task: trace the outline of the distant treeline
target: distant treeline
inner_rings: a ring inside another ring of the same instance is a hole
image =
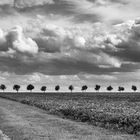
[[[31,84],[27,85],[27,89],[26,87],[27,91],[33,92],[31,91],[35,89],[35,86]],[[13,85],[13,90],[15,90],[17,92],[20,90],[21,86],[17,84]],[[1,83],[0,88],[3,92],[7,89],[6,85],[2,84]],[[87,85],[83,85],[81,88],[82,93],[83,92],[87,90],[88,88],[88,86]],[[99,92],[101,88],[101,85],[95,85],[94,90],[95,88],[95,91]],[[43,92],[46,92],[47,90],[47,86],[43,86],[39,89]],[[75,86],[72,85],[68,86],[68,90],[72,91],[70,92],[74,91],[74,87]],[[119,86],[118,89],[119,92],[121,92],[125,91],[125,88],[121,86]],[[56,85],[54,88],[55,91],[59,91],[61,87],[59,86],[61,85]],[[111,86],[106,87],[107,92],[108,91],[112,91],[113,89],[114,88],[110,85]],[[131,87],[132,91],[137,91],[137,86],[133,85]]]

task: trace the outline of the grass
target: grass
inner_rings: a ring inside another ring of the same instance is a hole
[[[38,107],[47,111],[48,113],[75,120],[81,121],[82,122],[86,122],[93,125],[113,130],[117,130],[129,133],[130,134],[138,134],[140,131],[140,93],[2,93],[1,92],[0,97],[6,98],[26,104]]]

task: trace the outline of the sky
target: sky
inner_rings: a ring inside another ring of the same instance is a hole
[[[62,90],[67,90],[67,86],[71,84],[74,85],[77,91],[81,89],[81,86],[85,84],[89,86],[90,91],[94,90],[95,84],[100,84],[103,88],[104,91],[106,86],[111,85],[117,89],[117,86],[125,86],[127,90],[131,90],[131,85],[134,84],[140,87],[140,22],[140,0],[58,0],[0,0],[0,20],[1,18],[0,27],[0,83],[5,84],[10,88],[15,84],[19,84],[23,86],[21,90],[25,90],[27,85],[31,83],[35,85],[37,90],[39,90],[41,86],[46,85],[49,90],[54,90],[54,86],[58,84],[60,85]]]

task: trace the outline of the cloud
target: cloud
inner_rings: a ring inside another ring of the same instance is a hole
[[[126,62],[127,61],[136,62],[140,62],[139,59],[140,61],[139,53],[140,55],[140,42],[139,38],[140,32],[140,28],[139,19],[135,19],[137,20],[130,20],[120,24],[112,26],[111,30],[107,30],[105,27],[103,30],[99,31],[98,30],[94,32],[92,36],[86,43],[88,49],[94,52],[96,51],[96,54],[99,50],[100,51],[104,52],[110,56],[116,57],[121,60],[121,62],[122,64]],[[110,61],[111,63],[111,58]]]
[[[50,39],[43,37],[45,38],[36,38],[35,40],[39,47],[40,51],[48,52],[51,53],[60,52],[60,48],[61,44],[58,39],[57,41],[55,38],[48,38]]]
[[[48,52],[56,52],[65,51],[74,48],[82,48],[86,47],[86,39],[82,34],[83,31],[79,28],[75,27],[70,27],[72,28],[58,26],[54,25],[50,25],[48,24],[47,26],[43,27],[37,35],[37,37],[34,37],[34,39],[37,43],[41,51]]]
[[[90,21],[90,19],[96,19],[96,21],[100,21],[108,23],[112,23],[114,24],[115,22],[128,20],[131,19],[138,17],[139,15],[138,11],[140,2],[138,0],[134,1],[128,0],[123,1],[121,0],[87,0],[82,0],[82,2],[78,0],[77,1],[66,0],[64,0],[68,2],[66,3],[72,3],[74,5],[74,9],[77,13],[78,12],[82,13],[88,16],[85,16],[90,18],[87,18],[87,21]],[[92,18],[93,17],[95,18]]]
[[[101,64],[100,67],[106,67],[107,65],[107,68],[109,64],[110,66],[108,67],[112,66],[113,67],[120,68],[122,63],[121,62],[120,60],[114,57],[112,57],[106,54],[102,53],[99,55],[101,57],[98,57],[98,62],[99,60],[98,64],[102,63]]]
[[[19,23],[19,19],[23,21],[21,22],[27,22],[25,21],[29,19],[27,18],[33,19],[38,14],[45,16],[48,21],[48,19],[52,20],[55,16],[55,20],[58,15],[60,17],[58,18],[62,20],[66,18],[68,22],[73,22],[74,24],[89,23],[95,23],[100,22],[109,23],[113,23],[113,24],[118,22],[127,20],[131,18],[133,19],[139,16],[138,10],[139,8],[139,2],[138,0],[134,1],[126,0],[127,1],[117,0],[114,1],[110,0],[81,0],[75,0],[77,1],[71,0],[39,0],[41,1],[33,0],[27,0],[29,1],[23,0],[16,0],[16,5],[18,8],[18,10],[11,7],[13,6],[13,2],[9,1],[1,2],[1,10],[0,14],[5,18],[6,16],[15,18],[13,22],[17,22],[18,25]],[[6,24],[11,23],[10,19],[8,19]],[[24,20],[21,19],[25,18]]]
[[[101,47],[94,48],[93,44],[87,45],[88,40],[94,38],[90,38],[94,32],[90,28],[84,27],[63,27],[54,25],[48,25],[44,27],[40,26],[40,30],[33,35],[33,39],[29,39],[23,35],[27,32],[25,30],[23,33],[23,29],[19,26],[9,31],[8,32],[6,37],[9,50],[5,53],[1,52],[1,57],[10,57],[8,58],[3,58],[3,63],[9,61],[5,66],[1,68],[1,70],[6,69],[11,66],[11,71],[22,74],[37,72],[53,75],[72,74],[76,74],[80,72],[95,73],[106,73],[114,70],[107,70],[110,68],[117,68],[116,70],[121,67],[121,60],[116,57],[112,56],[102,51]],[[13,68],[14,66],[19,63],[20,67]],[[111,41],[116,44],[116,40],[111,38]],[[29,56],[26,54],[34,54],[34,56]],[[13,58],[13,63],[9,59]],[[100,40],[103,42],[106,40]],[[31,31],[34,32],[34,30]]]
[[[5,5],[0,5],[0,16],[4,18],[8,16],[17,15],[17,11],[10,6],[10,4],[3,4]]]
[[[49,75],[64,75],[77,74],[82,72],[92,74],[108,74],[114,72],[129,72],[139,69],[139,21],[137,18],[137,20],[116,25],[112,25],[109,31],[103,24],[96,24],[91,27],[81,26],[76,26],[64,27],[53,24],[49,24],[37,26],[35,31],[31,28],[33,30],[23,29],[19,26],[9,30],[5,33],[1,32],[1,38],[4,38],[6,34],[6,44],[9,44],[6,51],[1,50],[0,55],[1,61],[0,65],[1,65],[0,71],[9,71],[14,72],[17,74],[27,74],[37,72]],[[136,65],[134,62],[138,62]],[[136,55],[131,55],[134,53]]]
[[[76,23],[93,22],[91,23],[100,21],[100,16],[94,12],[86,12],[88,9],[88,7],[86,7],[82,4],[81,6],[81,1],[61,0],[54,0],[54,2],[46,3],[39,4],[39,0],[38,3],[33,2],[33,3],[29,1],[29,2],[26,1],[27,0],[22,0],[26,2],[25,3],[25,4],[21,4],[17,5],[18,8],[19,6],[19,12],[22,16],[22,14],[30,16],[30,17],[35,16],[38,14],[42,15],[48,18],[53,18],[54,15],[54,17],[61,16],[61,18],[69,18],[69,21]],[[82,0],[82,3],[85,3],[86,5],[93,4],[85,0]],[[30,4],[26,4],[26,3],[29,3]]]
[[[95,84],[99,83],[103,83],[106,84],[104,83],[116,82],[118,80],[116,75],[114,74],[107,75],[101,74],[101,75],[87,74],[82,73],[78,75],[78,76],[80,80],[85,82],[86,80],[86,84],[87,83],[91,85],[93,85],[93,82]]]
[[[50,4],[54,4],[54,1],[52,0],[38,0],[40,1],[36,0],[27,0],[29,1],[25,0],[15,0],[14,3],[14,5],[18,8],[32,7],[34,6],[41,5]]]
[[[80,36],[76,36],[74,39],[75,46],[80,47],[78,46],[82,47],[85,46],[86,41],[84,37]]]
[[[139,21],[137,18],[136,20],[125,22],[127,23],[119,24],[120,25],[116,26],[117,28],[117,32],[115,32],[116,36],[118,36],[119,40],[120,40],[117,44],[113,43],[113,45],[119,50],[115,52],[114,51],[114,55],[120,57],[124,60],[127,61],[136,62],[140,62],[139,59],[140,61],[139,53],[140,55],[140,38],[139,40],[140,26]]]
[[[0,30],[0,51],[4,51],[7,50],[6,44],[6,40],[4,32],[1,28]]]
[[[129,3],[129,0],[114,0],[116,1],[112,0],[90,0],[88,1],[94,2],[98,5],[108,5],[112,3],[121,4],[123,4],[124,5]]]
[[[40,75],[42,74],[34,73],[28,77],[28,81],[33,82],[31,83],[36,83],[41,81],[41,76]]]
[[[34,54],[38,53],[38,47],[35,41],[34,42],[31,38],[27,38],[24,36],[22,27],[18,26],[17,26],[11,30],[8,34],[7,36],[7,40],[8,40],[11,46],[9,46],[13,48],[12,49],[17,51],[21,53],[25,53]]]
[[[11,4],[14,2],[10,0],[3,0],[5,1],[1,0],[0,1],[0,5]]]

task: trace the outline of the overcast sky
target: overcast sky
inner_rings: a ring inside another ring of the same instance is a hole
[[[66,87],[70,84],[74,84],[77,88],[85,84],[93,88],[95,84],[101,84],[102,86],[113,85],[123,85],[127,87],[134,83],[135,84],[140,84],[140,11],[139,13],[140,6],[140,0],[63,0],[15,0],[15,4],[13,0],[0,0],[0,78],[0,82],[11,86],[14,84],[26,85],[30,83],[40,86],[45,85],[52,87],[57,84]]]

